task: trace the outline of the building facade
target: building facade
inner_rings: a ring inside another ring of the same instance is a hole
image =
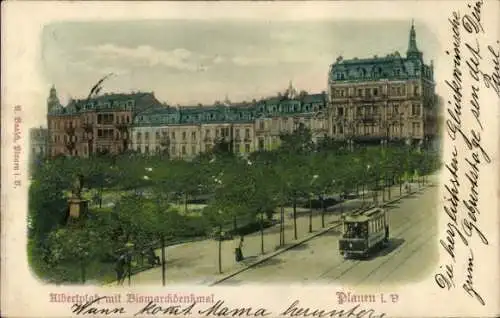
[[[132,149],[139,152],[148,154],[163,153],[173,158],[189,159],[200,153],[211,150],[218,141],[223,141],[229,144],[233,152],[244,155],[257,150],[270,150],[278,146],[280,141],[280,134],[291,132],[301,123],[310,128],[315,139],[325,136],[328,132],[325,114],[327,98],[325,93],[309,95],[296,95],[291,84],[286,92],[276,97],[250,102],[236,103],[226,102],[208,106],[176,107],[168,107],[161,109],[153,109],[136,117],[132,130]]]
[[[105,94],[95,98],[84,100],[71,100],[65,108],[60,104],[54,86],[50,91],[48,102],[48,154],[52,157],[60,155],[79,156],[87,157],[92,154],[107,153],[119,153],[130,149],[131,140],[130,131],[134,117],[143,112],[152,109],[165,107],[155,98],[153,93],[113,94]]]
[[[48,128],[39,127],[37,128],[31,128],[30,131],[30,162],[37,158],[43,158],[47,155],[48,143]]]
[[[432,62],[428,65],[423,62],[423,54],[417,48],[415,27],[411,25],[408,48],[405,58],[396,52],[383,57],[344,60],[341,56],[330,67],[328,75],[328,91],[318,94],[297,93],[291,83],[285,92],[273,97],[249,102],[232,103],[228,100],[208,105],[173,107],[160,103],[152,93],[118,94],[107,94],[88,100],[71,101],[66,107],[60,105],[55,88],[51,89],[48,101],[48,143],[50,156],[63,155],[87,156],[103,152],[116,153],[131,150],[145,154],[165,154],[172,158],[190,159],[200,153],[211,150],[218,141],[225,141],[234,153],[245,154],[258,150],[270,150],[280,146],[280,134],[292,132],[301,124],[310,129],[314,142],[326,136],[352,143],[376,142],[381,143],[397,140],[420,143],[433,140],[438,134],[438,110]]]
[[[405,58],[397,52],[383,57],[377,57],[362,59],[354,58],[347,61],[340,56],[330,68],[328,83],[329,109],[329,133],[332,137],[353,142],[362,142],[373,141],[382,143],[393,140],[403,140],[409,143],[429,141],[436,137],[438,127],[437,122],[438,114],[432,60],[429,66],[423,62],[423,54],[417,49],[416,34],[413,24],[410,30],[409,43]]]

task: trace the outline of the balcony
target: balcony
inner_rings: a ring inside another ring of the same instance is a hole
[[[65,144],[66,147],[70,152],[75,148],[76,144],[74,141],[66,141]]]
[[[115,126],[118,130],[122,130],[127,129],[130,125],[131,124],[120,122],[122,123],[116,123]]]
[[[75,132],[76,128],[72,125],[71,125],[67,127],[65,127],[65,132],[69,135],[73,135]]]
[[[94,127],[95,126],[91,123],[84,123],[83,122],[82,127],[85,131],[85,132],[89,132],[93,131]]]
[[[358,115],[357,114],[356,119],[361,121],[364,122],[372,122],[381,120],[381,115]]]

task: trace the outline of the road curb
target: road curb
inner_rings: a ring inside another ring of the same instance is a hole
[[[260,259],[249,265],[239,269],[228,275],[222,278],[217,280],[208,286],[213,286],[218,284],[243,272],[256,266],[288,250],[298,246],[312,239],[333,229],[340,225],[340,221],[335,221],[334,224],[311,235],[305,238],[295,242],[290,245],[285,247],[265,256]]]
[[[209,284],[209,286],[214,286],[227,280],[262,263],[272,258],[304,243],[335,228],[340,225],[340,219],[332,225],[298,241],[292,244],[270,254],[265,256],[249,265],[239,269]],[[380,205],[382,207],[391,204],[411,195],[416,193],[429,187],[431,185],[425,185],[416,190],[402,195],[395,199],[387,201]],[[370,209],[374,207],[370,207],[366,209]]]

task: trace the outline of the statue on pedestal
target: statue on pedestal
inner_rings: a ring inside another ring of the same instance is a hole
[[[83,199],[81,194],[83,187],[83,176],[79,174],[76,177],[73,183],[72,194],[68,201],[69,205],[69,216],[72,218],[79,218],[81,214],[85,214],[87,209],[87,205],[88,201]]]

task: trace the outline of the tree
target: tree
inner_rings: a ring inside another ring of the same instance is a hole
[[[337,166],[335,161],[337,157],[333,153],[325,152],[321,153],[321,152],[315,154],[312,159],[313,176],[317,176],[314,181],[311,185],[312,194],[313,193],[317,195],[321,205],[321,222],[323,229],[325,226],[325,216],[326,208],[324,200],[325,195],[330,191],[334,189],[334,173],[331,171]]]
[[[50,255],[49,262],[55,266],[62,266],[70,269],[76,263],[80,270],[80,281],[85,284],[86,278],[86,268],[90,262],[103,257],[111,248],[110,241],[102,238],[106,235],[101,227],[91,220],[87,220],[82,224],[76,224],[66,227],[61,227],[51,232],[48,239],[50,249]]]
[[[276,205],[272,191],[271,180],[267,178],[270,166],[258,164],[249,160],[246,165],[249,169],[250,177],[249,183],[252,185],[247,193],[246,203],[249,210],[254,212],[259,219],[261,238],[261,253],[264,254],[264,215],[267,214],[268,218],[272,218],[272,213]]]
[[[280,136],[281,141],[281,145],[279,151],[290,155],[299,154],[307,154],[311,152],[314,148],[314,144],[312,141],[312,135],[310,130],[301,122],[296,129],[291,133],[282,133]]]
[[[158,195],[156,199],[150,200],[144,200],[143,207],[143,227],[146,232],[151,234],[151,236],[160,242],[162,271],[162,285],[166,286],[166,254],[167,240],[176,236],[183,225],[182,219],[178,211],[171,206],[166,198]]]

